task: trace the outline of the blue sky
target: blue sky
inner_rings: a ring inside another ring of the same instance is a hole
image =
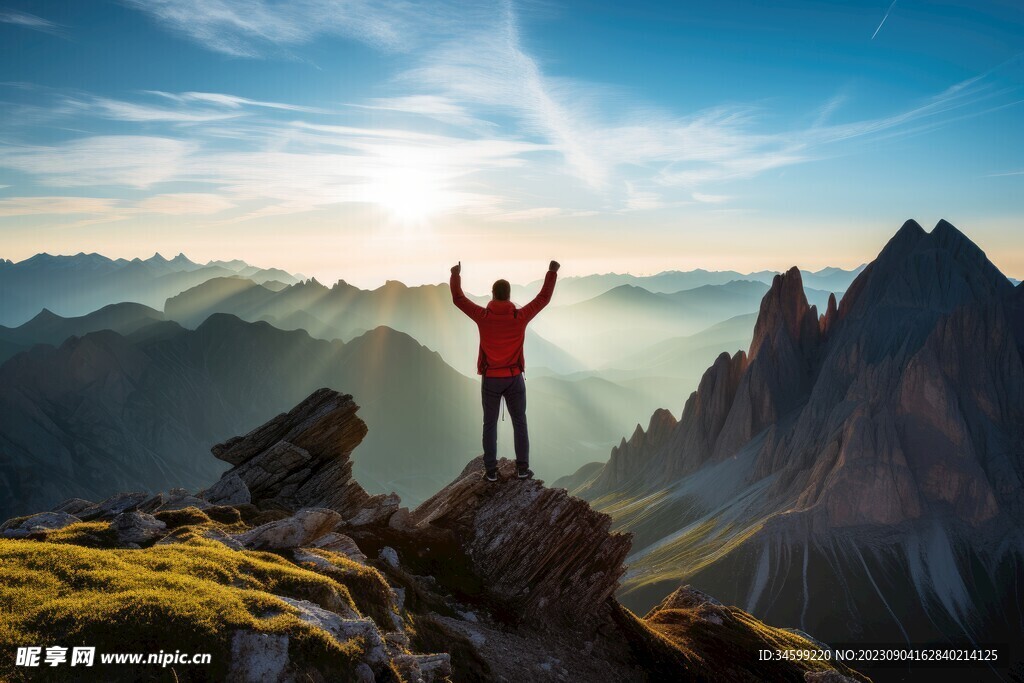
[[[373,286],[391,277],[413,282],[440,280],[450,260],[464,260],[470,282],[491,280],[495,267],[521,280],[555,256],[573,273],[677,269],[853,266],[871,258],[905,218],[916,217],[927,227],[943,216],[966,230],[1009,275],[1024,275],[1024,126],[1024,6],[1017,2],[444,3],[229,0],[106,0],[94,2],[6,2],[0,17],[0,258],[93,250],[119,257],[183,251],[197,260],[230,257]]]

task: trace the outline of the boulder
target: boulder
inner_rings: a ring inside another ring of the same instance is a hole
[[[0,532],[13,531],[24,531],[26,535],[37,532],[62,528],[81,521],[78,517],[64,512],[42,512],[23,518],[17,518],[9,520],[0,526]],[[7,537],[16,537],[16,534],[11,534]]]
[[[385,666],[389,660],[388,653],[383,638],[373,621],[368,618],[361,618],[354,612],[344,615],[323,608],[309,601],[280,596],[275,596],[298,611],[296,616],[301,620],[325,631],[341,644],[355,638],[361,638],[364,642],[363,662],[375,669]]]
[[[344,555],[350,559],[361,564],[366,564],[367,560],[366,556],[359,548],[353,539],[343,534],[332,532],[324,535],[313,541],[310,545],[313,547],[320,548]]]
[[[231,646],[231,658],[227,679],[239,683],[262,683],[270,681],[283,681],[290,662],[288,650],[290,640],[288,634],[272,634],[249,631],[237,631],[232,635]]]
[[[111,519],[124,512],[137,509],[144,502],[152,498],[149,494],[140,492],[130,492],[117,494],[101,502],[81,510],[76,516],[85,521],[91,521],[97,519]]]
[[[275,550],[290,549],[310,544],[334,529],[341,520],[341,516],[333,510],[322,508],[307,508],[298,511],[293,516],[261,525],[234,537],[239,542],[249,549],[260,549]]]
[[[57,512],[63,512],[74,515],[78,515],[82,511],[95,505],[93,502],[79,498],[69,498],[54,507],[52,511]]]
[[[345,520],[345,526],[350,527],[386,525],[391,516],[399,510],[401,501],[398,495],[394,493],[380,494],[373,496],[358,510]]]
[[[135,511],[119,513],[110,523],[110,529],[116,533],[119,543],[123,545],[133,544],[140,545],[159,538],[166,529],[166,524],[147,513]]]
[[[247,486],[240,476],[234,472],[229,472],[210,488],[200,492],[199,497],[203,498],[211,503],[219,505],[237,505],[251,503],[251,494]]]

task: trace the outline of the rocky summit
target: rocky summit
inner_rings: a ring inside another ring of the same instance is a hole
[[[31,644],[90,645],[112,652],[163,650],[212,653],[211,664],[171,666],[175,680],[286,681],[702,681],[866,681],[851,669],[818,661],[759,661],[759,649],[818,647],[804,634],[767,625],[686,585],[640,619],[614,598],[631,548],[631,535],[611,531],[611,519],[565,491],[514,477],[514,463],[501,460],[499,483],[484,482],[480,458],[471,461],[459,477],[413,511],[403,507],[396,496],[369,496],[351,476],[350,455],[367,431],[352,397],[322,388],[292,409],[249,433],[214,446],[213,455],[233,465],[218,482],[200,492],[125,493],[97,503],[73,498],[50,511],[7,521],[0,531],[0,636],[5,649]],[[136,680],[154,675],[144,664],[94,670],[103,680]],[[9,659],[0,663],[0,678],[17,677]]]
[[[635,535],[621,599],[636,609],[647,609],[682,580],[741,606],[765,620],[797,626],[827,640],[845,642],[983,641],[1018,642],[1022,634],[1019,615],[1007,615],[1005,605],[1019,603],[1015,585],[1024,556],[1024,315],[1020,293],[975,244],[948,222],[940,221],[930,233],[908,220],[850,287],[837,305],[833,296],[823,314],[808,305],[797,268],[777,276],[762,303],[749,350],[719,356],[686,403],[679,422],[661,414],[619,446],[604,467],[583,479],[573,491],[616,515],[617,527]]]

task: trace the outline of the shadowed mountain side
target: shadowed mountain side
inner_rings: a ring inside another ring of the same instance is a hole
[[[215,474],[215,465],[202,455],[215,440],[275,414],[325,380],[343,383],[364,396],[364,414],[372,429],[355,463],[360,477],[375,492],[399,491],[409,501],[418,501],[435,491],[463,465],[451,453],[479,450],[480,428],[479,383],[455,372],[436,354],[404,334],[381,326],[347,343],[316,340],[301,331],[281,331],[266,323],[247,323],[219,313],[191,332],[168,320],[144,327],[125,337],[108,330],[70,338],[58,348],[41,345],[0,365],[0,444],[4,513],[22,511],[73,495],[106,495],[118,488],[158,489],[177,485],[190,486]],[[658,406],[658,397],[597,379],[574,381],[542,377],[530,381],[530,424],[535,471],[558,476],[600,456],[636,417]],[[499,427],[500,453],[513,454],[511,422]],[[394,418],[401,416],[402,429],[391,428]]]
[[[213,278],[235,275],[241,275],[258,282],[273,280],[289,283],[297,282],[292,275],[277,269],[264,270],[252,267],[242,261],[212,262],[204,266],[194,263],[181,254],[170,260],[157,254],[148,259],[111,259],[95,253],[70,256],[58,256],[42,253],[17,263],[4,262],[0,269],[0,325],[20,325],[46,308],[61,316],[81,316],[110,304],[123,302],[127,299],[155,308],[162,308],[166,298]]]
[[[126,335],[130,334],[141,328],[165,319],[161,312],[140,304],[130,303],[118,303],[109,305],[83,316],[72,318],[64,318],[44,309],[31,320],[16,328],[0,327],[0,342],[5,343],[0,349],[0,365],[18,351],[31,347],[36,344],[58,345],[71,336],[82,336],[90,332],[107,329]]]
[[[384,481],[395,489],[428,494],[462,465],[448,454],[477,447],[479,438],[467,417],[479,411],[474,383],[453,371],[436,355],[403,334],[383,327],[347,344],[314,340],[303,332],[282,332],[265,323],[249,324],[227,315],[216,315],[194,331],[168,328],[173,323],[158,323],[159,329],[142,328],[138,343],[108,330],[71,338],[58,348],[39,346],[0,365],[0,435],[2,507],[5,514],[36,508],[72,495],[102,497],[122,488],[156,490],[176,485],[193,486],[217,475],[220,468],[203,453],[225,434],[242,431],[293,404],[326,379],[359,389],[366,398],[365,412],[370,425],[379,425],[363,445],[364,467],[373,479]],[[386,429],[393,416],[403,416],[403,429]],[[444,400],[423,399],[444,395]]]
[[[265,320],[282,329],[303,329],[316,338],[349,340],[366,330],[383,325],[409,334],[428,347],[439,352],[448,364],[468,376],[475,376],[477,347],[476,328],[452,303],[448,284],[411,287],[392,281],[375,290],[363,290],[341,281],[329,289],[313,279],[276,291],[241,278],[213,279],[169,299],[165,303],[165,315],[187,327],[194,327],[214,312],[229,313],[249,321]],[[583,370],[583,364],[572,356],[539,336],[531,328],[527,333],[525,351],[529,368],[549,368],[561,374]]]
[[[672,584],[684,579],[742,606],[761,618],[795,624],[829,640],[891,642],[965,638],[996,642],[1021,638],[1022,620],[1005,606],[1020,604],[1019,587],[1010,579],[1024,560],[1024,374],[1020,294],[972,242],[943,220],[929,234],[909,220],[853,283],[837,308],[832,300],[821,316],[807,301],[796,268],[777,278],[763,300],[749,351],[721,355],[707,371],[676,424],[672,416],[655,413],[648,428],[623,439],[601,471],[573,477],[577,490],[636,536],[622,599],[636,607],[649,606]]]

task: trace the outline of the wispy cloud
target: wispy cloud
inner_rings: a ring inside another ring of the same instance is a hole
[[[557,217],[566,218],[575,218],[592,216],[597,214],[597,211],[584,210],[569,210],[557,207],[537,207],[533,208],[492,215],[489,220],[501,222],[529,222]]]
[[[440,1],[417,6],[402,0],[308,0],[286,4],[265,0],[124,0],[125,4],[147,13],[172,30],[195,41],[208,49],[239,57],[253,58],[282,53],[285,49],[306,44],[323,35],[341,36],[366,43],[381,49],[396,51],[409,50],[421,34],[441,27],[459,15],[459,6]]]
[[[56,35],[64,36],[64,28],[60,25],[39,16],[24,12],[13,10],[0,10],[0,23],[12,24],[26,28]]]
[[[659,209],[665,206],[663,199],[658,193],[654,192],[637,190],[632,182],[626,182],[626,199],[624,208],[629,211],[643,211]]]
[[[500,214],[493,217],[492,220],[507,222],[533,221],[558,216],[562,214],[563,210],[557,207],[536,207],[534,208]]]
[[[235,207],[234,203],[219,195],[208,193],[170,193],[156,195],[137,202],[133,205],[139,212],[172,215],[190,215],[194,214],[205,215],[218,213]]]
[[[171,93],[162,91],[145,91],[180,103],[193,103],[197,102],[216,105],[225,109],[237,110],[247,107],[255,107],[295,112],[328,114],[333,112],[323,108],[268,101],[256,100],[223,93],[197,92]]]
[[[34,175],[42,184],[65,187],[114,186],[145,188],[178,175],[189,152],[197,147],[194,143],[165,137],[133,135],[81,137],[61,145],[41,146],[0,147],[0,166],[13,169]]]
[[[549,75],[525,46],[516,9],[511,3],[466,7],[438,3],[426,8],[399,2],[367,3],[312,0],[286,7],[264,0],[126,0],[164,24],[217,52],[246,56],[295,47],[325,35],[343,35],[388,50],[408,50],[405,65],[385,86],[388,95],[331,105],[266,100],[227,93],[146,91],[106,97],[82,92],[49,94],[55,102],[48,115],[86,127],[91,120],[117,121],[123,135],[86,134],[62,142],[0,145],[0,166],[29,174],[45,186],[130,188],[154,193],[150,199],[117,207],[121,210],[213,215],[232,208],[231,221],[295,213],[345,203],[397,204],[406,196],[437,213],[461,213],[501,221],[572,217],[583,211],[646,211],[689,204],[707,211],[739,195],[732,183],[809,161],[851,153],[859,142],[919,133],[976,113],[1007,95],[985,72],[915,105],[877,118],[836,121],[847,95],[833,96],[788,129],[768,125],[764,106],[733,105],[674,112],[605,85]],[[185,194],[161,185],[172,182],[191,184]]]
[[[365,103],[351,103],[346,106],[363,109],[395,112],[433,119],[461,127],[475,129],[492,128],[494,124],[472,115],[467,107],[449,97],[438,95],[420,94],[386,98],[374,98]]]
[[[4,217],[32,215],[75,215],[108,214],[116,208],[120,201],[114,199],[83,197],[57,196],[36,196],[34,197],[16,197],[0,199],[0,216]]]
[[[718,204],[724,203],[729,201],[731,197],[727,195],[722,195],[694,192],[691,197],[696,201],[701,203]]]

